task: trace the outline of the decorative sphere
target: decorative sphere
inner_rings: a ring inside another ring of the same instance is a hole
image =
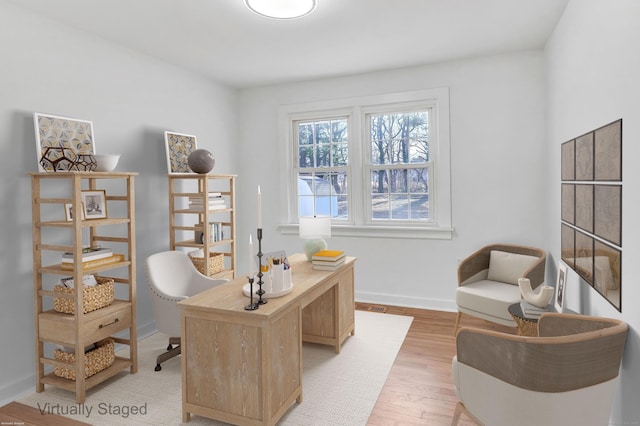
[[[188,166],[193,172],[201,174],[205,174],[212,170],[215,164],[215,160],[212,154],[208,150],[202,149],[196,149],[189,155],[188,160]]]

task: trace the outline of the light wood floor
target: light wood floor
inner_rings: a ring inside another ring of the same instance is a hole
[[[455,352],[455,339],[452,334],[456,313],[397,307],[356,303],[356,309],[376,311],[384,311],[388,314],[406,315],[415,317],[367,424],[369,426],[431,426],[450,425],[452,416],[457,399],[454,391],[451,372],[451,360]],[[0,421],[8,424],[30,426],[77,425],[83,424],[67,419],[54,419],[50,416],[43,417],[38,410],[15,402],[0,408]],[[460,326],[471,326],[511,333],[515,332],[514,328],[505,327],[464,315]],[[470,426],[475,424],[463,415],[459,426]]]
[[[455,352],[455,340],[453,333],[456,313],[356,303],[356,308],[377,311],[379,307],[385,309],[386,313],[391,314],[414,316],[414,319],[375,406],[368,420],[367,426],[431,426],[450,425],[457,398],[454,390],[451,371],[451,362]],[[515,334],[515,328],[506,327],[463,315],[460,325],[490,329]],[[476,425],[463,415],[459,423],[460,426]]]

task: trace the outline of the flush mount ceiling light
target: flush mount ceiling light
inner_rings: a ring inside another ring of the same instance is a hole
[[[315,10],[317,4],[317,0],[244,0],[245,3],[250,10],[262,16],[277,19],[292,19],[306,16]]]

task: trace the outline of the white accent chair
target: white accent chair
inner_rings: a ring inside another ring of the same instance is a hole
[[[464,259],[458,266],[458,287],[456,291],[456,302],[458,311],[453,334],[456,334],[463,313],[500,324],[515,327],[516,324],[508,311],[508,306],[521,300],[521,293],[518,284],[518,278],[529,278],[533,291],[544,282],[546,262],[546,251],[536,248],[516,245],[500,244],[494,244],[482,248]]]
[[[456,394],[458,399],[451,426],[457,425],[463,412],[480,425],[495,426],[564,426],[568,425],[599,426],[608,424],[627,333],[627,324],[619,320],[559,313],[544,313],[538,321],[538,337],[519,336],[488,330],[461,328],[456,337],[456,355],[451,363]]]
[[[152,295],[154,317],[158,331],[170,335],[169,344],[166,352],[158,356],[155,371],[161,371],[161,363],[181,353],[180,340],[181,331],[180,320],[180,311],[176,303],[189,297],[228,281],[227,279],[212,279],[200,273],[193,264],[186,253],[179,251],[164,251],[150,256],[146,259],[145,268],[147,282]]]

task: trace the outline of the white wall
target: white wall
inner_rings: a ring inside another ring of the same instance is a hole
[[[278,149],[277,109],[282,105],[449,86],[450,96],[453,221],[455,232],[452,240],[383,239],[375,238],[330,238],[329,245],[359,258],[356,265],[356,295],[358,300],[448,310],[455,309],[454,299],[457,261],[484,245],[493,242],[519,243],[549,249],[540,231],[544,225],[541,209],[546,199],[544,180],[545,171],[539,167],[544,157],[545,133],[543,65],[541,52],[525,52],[516,54],[477,59],[334,79],[245,90],[240,93],[242,171],[246,178],[241,186],[239,204],[255,206],[255,188],[260,183],[263,195],[264,229],[263,251],[286,249],[288,253],[301,251],[301,243],[297,236],[279,235],[275,227],[286,218],[284,192],[280,191],[280,167],[286,164]],[[248,208],[240,212],[239,219],[246,229],[255,229],[255,213]]]
[[[233,151],[237,133],[234,91],[172,66],[112,45],[85,33],[78,32],[30,14],[4,2],[0,2],[0,123],[1,182],[0,262],[3,275],[0,302],[0,337],[3,343],[0,353],[0,403],[15,399],[17,393],[34,390],[34,345],[30,181],[26,173],[38,170],[32,112],[48,113],[93,121],[97,152],[120,152],[122,156],[117,170],[139,172],[136,178],[138,325],[143,333],[153,328],[151,307],[144,276],[143,262],[147,255],[168,248],[168,193],[163,131],[170,130],[193,134],[198,137],[198,145],[213,152],[217,161],[215,170],[221,173],[235,173],[238,169]]]
[[[640,424],[640,407],[637,402],[640,394],[640,339],[637,331],[640,326],[640,312],[637,307],[640,296],[640,288],[638,284],[640,248],[640,227],[637,220],[640,203],[640,170],[636,164],[640,154],[640,84],[638,80],[640,73],[640,27],[637,22],[640,12],[640,3],[635,0],[617,0],[604,2],[599,0],[571,0],[545,51],[546,71],[548,82],[548,136],[550,172],[553,178],[549,186],[548,214],[550,219],[549,240],[555,264],[560,257],[559,225],[560,221],[560,147],[561,143],[620,118],[623,118],[623,203],[622,310],[621,314],[573,272],[568,283],[566,299],[570,308],[582,313],[622,319],[630,325],[621,372],[621,384],[615,397],[611,420],[611,425]]]

